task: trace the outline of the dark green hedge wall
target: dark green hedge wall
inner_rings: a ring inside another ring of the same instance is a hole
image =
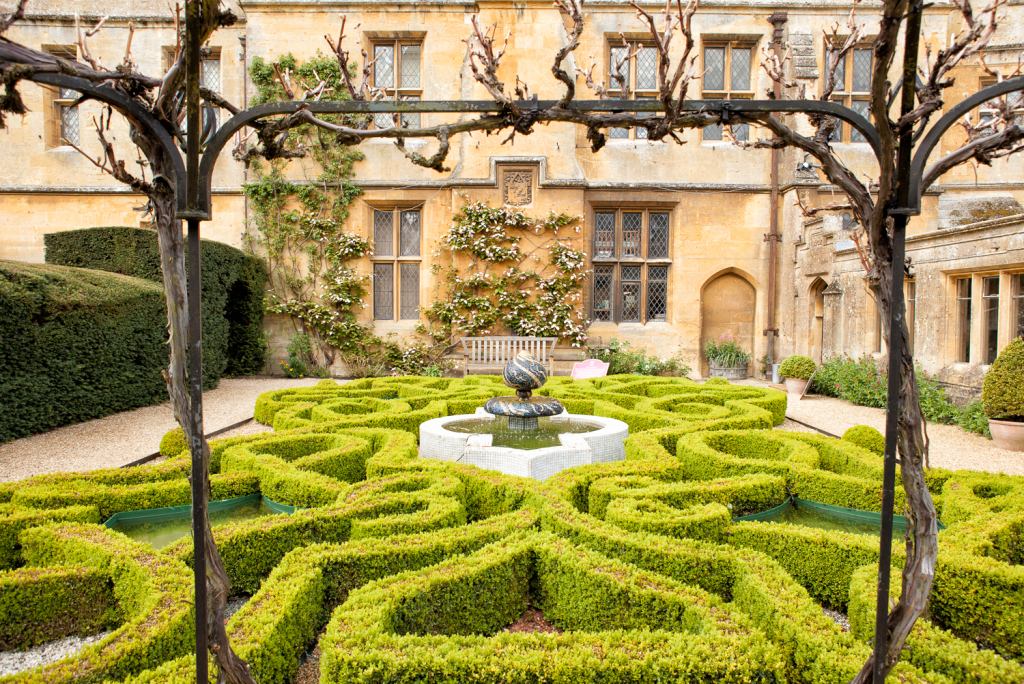
[[[204,240],[201,245],[203,270],[202,275],[204,389],[212,389],[222,376],[259,373],[265,361],[262,330],[263,303],[266,274],[263,261],[222,243]],[[96,269],[144,278],[162,284],[157,234],[154,230],[128,227],[98,227],[44,235],[47,263]]]
[[[89,270],[0,261],[0,442],[166,400],[168,392],[160,371],[167,367],[166,316],[162,288],[145,280]]]

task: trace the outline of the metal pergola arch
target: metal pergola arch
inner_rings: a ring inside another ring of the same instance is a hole
[[[198,136],[188,138],[185,160],[180,153],[174,131],[113,88],[65,74],[35,74],[27,80],[78,90],[83,96],[112,106],[139,128],[154,133],[174,168],[175,178],[166,180],[175,191],[176,219],[188,221],[189,372],[195,433],[188,435],[190,444],[201,444],[202,433],[200,261],[199,238],[201,221],[212,219],[211,194],[212,173],[218,158],[232,136],[249,124],[264,117],[289,114],[305,108],[314,113],[503,113],[503,106],[493,101],[400,101],[286,102],[263,104],[239,112],[218,128],[206,142],[206,151],[200,156]],[[1024,89],[1024,75],[985,88],[952,108],[934,124],[913,152],[909,133],[902,134],[896,170],[897,203],[886,210],[893,219],[893,264],[902,264],[905,252],[905,233],[908,216],[920,215],[924,166],[943,135],[967,113],[995,97]],[[875,639],[876,683],[888,639],[887,625],[899,390],[898,375],[890,373],[884,463],[882,515]],[[881,156],[881,140],[875,127],[866,117],[837,103],[814,100],[692,100],[684,102],[682,111],[716,113],[727,124],[731,113],[820,113],[846,121],[863,135],[878,160]],[[197,682],[208,682],[208,659],[205,628],[199,626],[207,611],[204,525],[195,523],[205,518],[203,498],[207,475],[201,456],[192,448],[192,462]],[[186,11],[186,94],[187,130],[200,130],[199,44],[190,37],[198,33],[198,19],[194,8],[198,3],[190,1]],[[572,101],[565,109],[596,112],[660,112],[664,110],[658,100],[608,100]],[[905,306],[902,287],[893,287],[890,330],[902,325]],[[553,107],[557,102],[533,100],[516,103],[524,111]],[[900,335],[889,345],[889,369],[900,360]],[[904,71],[916,72],[916,56],[906,53]],[[912,105],[915,87],[907,88]]]

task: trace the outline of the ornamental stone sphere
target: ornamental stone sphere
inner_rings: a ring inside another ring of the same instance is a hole
[[[519,352],[513,359],[508,362],[503,372],[503,380],[506,386],[515,389],[521,398],[529,397],[534,389],[541,387],[546,381],[547,377],[545,368],[535,357],[526,352]]]

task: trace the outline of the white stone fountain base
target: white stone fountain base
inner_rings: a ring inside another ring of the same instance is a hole
[[[573,419],[601,426],[598,430],[580,434],[559,434],[560,446],[526,450],[491,446],[493,435],[457,433],[445,429],[444,424],[469,419],[496,419],[479,407],[474,415],[464,414],[433,419],[420,424],[420,457],[465,463],[488,469],[497,470],[507,474],[543,480],[564,469],[580,465],[617,461],[625,458],[623,441],[628,435],[628,425],[616,419],[586,415],[572,415],[567,412],[549,418],[554,421]]]

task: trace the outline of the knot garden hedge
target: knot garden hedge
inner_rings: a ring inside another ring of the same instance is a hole
[[[479,376],[464,379],[384,378],[269,392],[258,399],[255,416],[275,432],[211,441],[213,500],[259,493],[302,510],[214,528],[234,590],[254,595],[227,624],[232,643],[262,684],[291,682],[303,653],[321,634],[321,683],[353,682],[847,682],[859,669],[871,648],[878,549],[874,538],[804,527],[733,520],[797,497],[848,508],[880,511],[882,459],[852,442],[771,429],[785,419],[786,395],[775,390],[665,378],[618,376],[582,381],[553,377],[539,393],[559,398],[570,412],[618,418],[630,425],[626,461],[573,468],[540,482],[416,456],[418,425],[431,418],[471,412],[501,389],[499,378]],[[0,682],[106,682],[183,684],[194,680],[191,539],[184,539],[158,551],[98,525],[116,512],[188,504],[189,455],[167,439],[168,459],[150,467],[45,475],[0,487],[0,646],[23,647],[65,635],[114,631],[74,657]],[[1024,478],[932,468],[927,475],[944,524],[929,621],[919,620],[895,675],[900,682],[1024,682],[1024,545]],[[541,609],[559,633],[505,633],[530,604]],[[822,605],[849,612],[850,633],[822,613]],[[902,568],[903,550],[895,544],[894,571]]]

